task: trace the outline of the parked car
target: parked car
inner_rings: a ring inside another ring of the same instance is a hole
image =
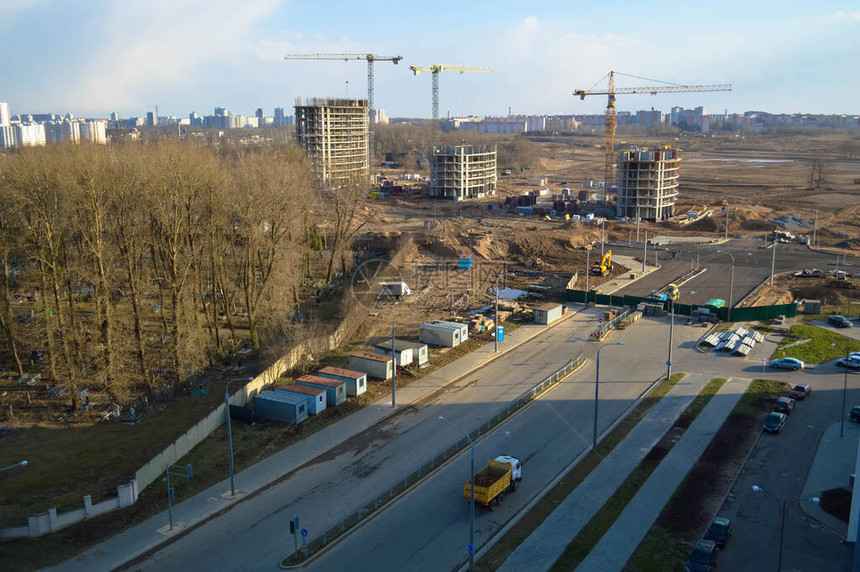
[[[717,556],[718,552],[716,543],[711,540],[703,540],[697,542],[687,561],[685,568],[686,572],[709,572],[716,567]]]
[[[771,361],[770,364],[771,367],[791,370],[795,370],[804,369],[805,363],[801,360],[795,358],[787,357],[776,359]]]
[[[765,431],[779,433],[786,421],[787,417],[785,413],[773,412],[768,415],[765,421],[763,427]]]
[[[812,389],[810,384],[796,384],[789,393],[789,397],[793,399],[798,400],[803,399],[811,394]]]
[[[860,423],[860,405],[855,405],[851,410],[849,414],[850,420],[854,422]]]
[[[711,523],[706,534],[703,539],[712,541],[720,548],[724,548],[731,534],[732,524],[730,519],[717,516]]]
[[[850,320],[842,316],[838,315],[834,315],[827,318],[829,324],[839,328],[849,328],[853,326]]]
[[[836,362],[837,366],[843,367],[851,369],[860,370],[860,356],[854,357],[850,356],[847,358],[841,358]]]
[[[789,397],[780,397],[777,401],[774,406],[773,411],[790,415],[793,411],[796,405],[796,401]]]

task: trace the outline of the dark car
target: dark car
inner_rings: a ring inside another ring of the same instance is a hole
[[[765,420],[763,427],[765,431],[777,433],[781,430],[785,423],[787,418],[787,414],[776,412],[771,412]]]
[[[715,568],[718,553],[716,543],[711,540],[703,540],[697,542],[687,561],[685,568],[686,572],[709,572]]]
[[[714,519],[709,527],[707,532],[703,539],[712,541],[720,548],[724,548],[731,534],[732,523],[730,519],[723,517],[716,517]]]
[[[803,399],[811,394],[811,384],[796,384],[789,393],[789,397],[793,399],[798,400]]]
[[[828,317],[827,321],[831,325],[835,327],[842,328],[849,328],[853,326],[850,320],[842,316],[838,315],[835,315]]]
[[[856,406],[854,406],[851,410],[849,414],[851,421],[855,422],[860,423],[860,405]]]
[[[796,405],[796,401],[789,397],[780,397],[777,401],[774,406],[773,411],[790,415],[793,411]]]

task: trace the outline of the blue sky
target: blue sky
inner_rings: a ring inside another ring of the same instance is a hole
[[[767,1],[677,2],[566,1],[348,2],[281,0],[0,0],[0,101],[9,102],[12,113],[73,112],[76,116],[105,117],[113,110],[124,116],[144,115],[158,104],[160,115],[212,114],[214,106],[227,106],[233,113],[252,114],[256,108],[292,107],[297,97],[366,97],[366,63],[362,61],[284,61],[285,53],[368,53],[405,57],[401,64],[375,63],[376,106],[395,116],[429,117],[431,110],[430,75],[412,76],[409,65],[452,64],[492,67],[493,74],[440,74],[440,115],[449,115],[555,114],[599,113],[605,106],[605,96],[581,100],[571,95],[574,89],[591,87],[610,70],[678,84],[733,83],[734,92],[618,96],[618,110],[706,106],[712,113],[753,111],[860,114],[860,2]],[[619,88],[654,84],[646,79],[619,78]]]

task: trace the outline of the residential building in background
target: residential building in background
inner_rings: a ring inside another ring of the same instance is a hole
[[[10,115],[9,104],[4,102],[0,102],[0,127],[10,126]]]
[[[312,98],[307,100],[297,100],[295,107],[295,122],[297,143],[303,148],[310,159],[318,176],[324,185],[336,188],[354,182],[366,183],[369,179],[369,121],[367,100],[347,99],[324,99]]]
[[[635,217],[656,222],[663,221],[674,215],[674,209],[679,187],[680,150],[669,146],[656,149],[636,148],[620,151],[618,156],[616,182],[617,186],[616,213],[619,217]]]
[[[496,195],[497,173],[497,154],[495,145],[462,145],[452,146],[434,147],[430,159],[430,196],[448,199],[456,201],[492,196]]]

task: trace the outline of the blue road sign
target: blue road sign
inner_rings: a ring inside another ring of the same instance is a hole
[[[302,527],[301,532],[302,537],[306,537],[308,536],[308,532],[307,529],[303,528]]]
[[[474,548],[472,543],[468,543],[467,546],[468,553],[471,554],[474,552]]]
[[[672,364],[670,363],[672,362],[667,360],[666,365],[669,367],[671,367]]]

